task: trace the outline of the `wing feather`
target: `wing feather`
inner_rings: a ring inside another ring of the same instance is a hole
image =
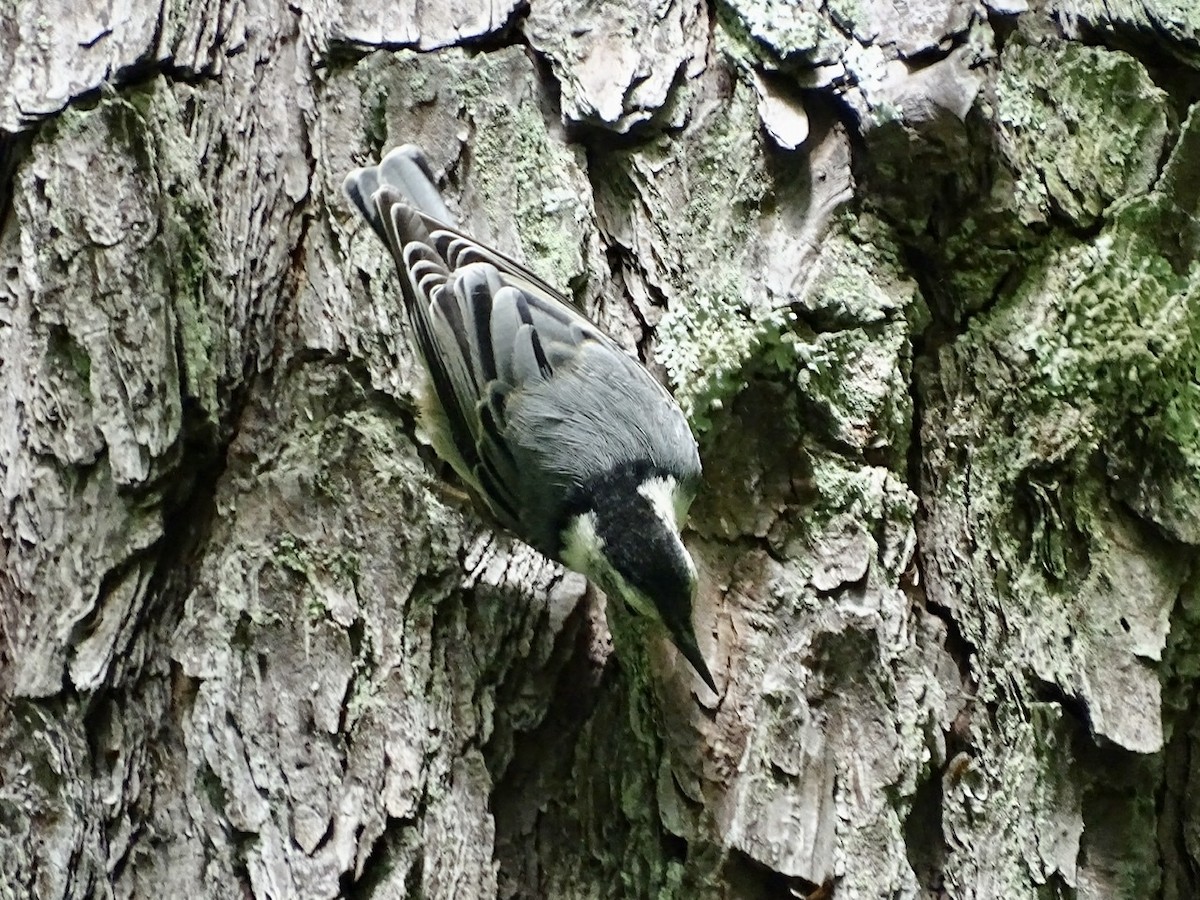
[[[517,302],[518,289],[507,285],[495,294],[489,326],[492,347],[509,348],[515,345],[517,332],[522,324],[517,315]],[[496,354],[497,379],[508,385],[517,384],[512,362],[512,354]]]
[[[468,286],[468,307],[471,314],[474,331],[474,345],[477,349],[477,355],[480,377],[483,384],[494,382],[498,376],[491,326],[494,304],[491,286],[486,282],[478,282]]]

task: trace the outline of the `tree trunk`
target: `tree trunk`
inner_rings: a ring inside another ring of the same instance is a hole
[[[1200,896],[1200,661],[1200,6],[1167,0],[836,2],[378,3],[61,4],[23,0],[0,13],[0,897],[426,898],[1189,898]],[[702,574],[696,630],[722,692],[713,698],[661,635],[521,544],[489,529],[451,488],[415,426],[416,364],[390,259],[339,194],[344,173],[409,140],[424,145],[450,202],[477,237],[525,260],[661,373],[693,420],[707,474],[686,535]]]

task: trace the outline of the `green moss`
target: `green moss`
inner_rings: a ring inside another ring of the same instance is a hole
[[[848,33],[853,33],[856,26],[870,25],[869,17],[874,15],[874,8],[865,9],[861,0],[827,0],[826,5],[830,18],[839,28]]]
[[[429,57],[407,51],[396,53],[380,51],[368,55],[352,67],[351,73],[360,93],[364,127],[371,157],[377,160],[395,144],[412,139],[412,123],[406,120],[407,110],[436,103],[444,81],[435,62]],[[445,71],[452,71],[452,64],[443,66]]]
[[[573,151],[550,135],[538,104],[531,98],[514,106],[507,101],[508,94],[496,88],[499,82],[511,78],[511,61],[479,57],[456,89],[471,118],[477,125],[472,146],[475,163],[472,169],[473,183],[482,192],[485,209],[502,210],[513,217],[521,243],[521,254],[537,273],[559,288],[579,283],[587,274],[580,244],[581,224],[592,215],[580,200],[572,183],[563,175],[578,166]]]
[[[739,81],[729,106],[711,116],[686,148],[664,141],[614,160],[614,169],[599,172],[597,176],[612,185],[630,184],[627,189],[616,188],[632,203],[635,197],[653,197],[666,182],[686,185],[685,203],[680,213],[654,222],[663,244],[680,250],[677,256],[662,261],[681,301],[672,305],[659,324],[656,353],[678,389],[677,396],[697,428],[706,429],[711,412],[741,388],[740,370],[768,336],[780,336],[790,318],[786,309],[763,309],[752,301],[744,279],[768,187],[757,142],[748,146],[743,135],[756,129],[754,99],[749,85]]]
[[[821,500],[821,506],[831,514],[835,512],[856,510],[862,512],[860,500],[864,494],[868,474],[862,467],[847,465],[845,461],[831,455],[822,455],[814,458],[813,479],[817,493]]]
[[[1044,221],[1053,209],[1081,226],[1093,223],[1116,199],[1146,190],[1154,179],[1168,127],[1168,96],[1153,83],[1140,63],[1125,53],[1071,43],[1032,47],[1015,41],[1004,50],[997,85],[996,119],[1000,129],[1002,150],[1015,173],[1014,204],[1023,222]]]
[[[739,393],[746,384],[746,366],[752,359],[761,358],[774,368],[791,367],[801,343],[785,326],[795,315],[781,309],[769,310],[755,321],[753,313],[741,304],[738,289],[740,278],[733,272],[726,272],[724,280],[716,279],[706,288],[697,287],[689,296],[687,305],[677,305],[668,311],[659,326],[658,359],[666,368],[671,381],[677,386],[676,397],[695,428],[703,433],[712,425],[712,414]]]
[[[1154,85],[1139,62],[1120,52],[1059,43],[1030,46],[1018,35],[1006,45],[997,77],[994,103],[981,102],[966,124],[968,132],[995,137],[997,159],[971,163],[965,147],[955,163],[973,175],[946,199],[965,210],[963,218],[937,230],[935,239],[928,236],[928,208],[919,209],[912,241],[926,255],[927,278],[941,291],[935,307],[954,320],[989,306],[1028,279],[1029,271],[1046,260],[1046,225],[1064,222],[1076,230],[1099,226],[1123,204],[1148,190],[1155,176],[1171,121],[1168,97]],[[891,180],[902,184],[900,172],[890,172]],[[1181,217],[1180,228],[1187,229],[1186,217]]]
[[[814,456],[812,477],[818,503],[806,510],[805,528],[814,533],[837,516],[849,516],[852,520],[869,523],[892,522],[905,529],[910,526],[915,510],[916,499],[898,477],[880,468],[860,465],[831,454]]]
[[[211,807],[222,820],[226,816],[227,802],[228,797],[225,787],[220,778],[209,765],[202,765],[196,769],[194,777],[197,794],[204,796],[208,799]]]
[[[1171,449],[1200,475],[1200,434],[1194,413],[1197,398],[1194,377],[1200,362],[1200,263],[1177,274],[1140,227],[1127,227],[1123,214],[1115,225],[1090,244],[1067,243],[1050,252],[1013,297],[1012,303],[995,321],[996,338],[1017,365],[1016,400],[1033,415],[1060,417],[1067,406],[1082,414],[1073,438],[1085,454],[1107,441],[1134,441]],[[1043,455],[1045,447],[1029,448],[1031,457]]]
[[[156,195],[160,216],[158,245],[148,258],[164,290],[168,292],[175,317],[181,368],[182,392],[198,401],[195,407],[214,423],[218,409],[217,393],[219,346],[212,328],[208,286],[211,275],[209,224],[211,208],[199,185],[193,144],[180,128],[181,111],[174,92],[164,90],[160,79],[149,85],[106,98],[102,105],[110,133],[128,149]]]
[[[307,580],[319,573],[327,574],[340,581],[356,582],[359,575],[359,559],[357,554],[344,548],[331,549],[314,546],[294,535],[286,533],[277,538],[271,550],[271,557],[278,566]]]
[[[149,220],[143,223],[153,239],[142,254],[143,270],[133,276],[144,282],[144,290],[155,292],[153,303],[172,308],[181,368],[181,392],[197,401],[194,407],[214,422],[218,409],[216,396],[220,347],[212,329],[208,285],[211,270],[208,228],[210,204],[198,182],[194,145],[179,125],[183,114],[177,102],[177,92],[187,93],[190,89],[165,90],[163,79],[153,79],[145,84],[117,91],[108,86],[100,92],[93,109],[69,108],[49,123],[40,136],[47,141],[69,140],[71,136],[99,128],[115,168],[125,168],[121,176],[131,182],[131,190],[145,192]],[[65,197],[50,204],[50,220],[64,233],[76,229],[66,218],[74,207]],[[80,347],[72,342],[62,345],[81,379],[89,377],[91,361]],[[148,235],[132,230],[126,237],[138,242]]]
[[[1070,683],[1101,634],[1089,633],[1112,623],[1090,619],[1079,598],[1089,596],[1127,549],[1114,544],[1113,522],[1123,518],[1111,496],[1138,484],[1154,499],[1142,505],[1147,517],[1171,527],[1192,513],[1168,508],[1179,496],[1172,486],[1200,483],[1200,434],[1195,412],[1200,406],[1196,376],[1200,368],[1200,262],[1172,259],[1175,236],[1165,229],[1173,203],[1153,194],[1118,202],[1108,211],[1110,222],[1094,239],[1046,238],[1041,252],[996,307],[973,321],[965,335],[941,353],[936,390],[945,388],[953,401],[939,412],[942,446],[970,461],[958,489],[969,496],[971,517],[988,533],[988,558],[977,563],[995,572],[1005,622],[1037,621],[1041,641],[1027,639],[1027,663],[1044,678]],[[996,663],[988,655],[1000,647],[988,635],[990,613],[963,618],[964,635],[979,647],[985,668]],[[945,406],[935,392],[930,409]]]
[[[1012,215],[1008,207],[1014,195],[1013,183],[1002,180],[993,188],[991,197],[984,201],[985,209],[942,240],[938,249],[945,262],[938,275],[952,301],[947,311],[954,314],[970,314],[988,305],[1008,279],[1023,271],[1044,252],[1040,245],[1041,238]]]
[[[374,152],[374,157],[379,158],[386,152],[388,137],[388,93],[384,85],[377,82],[364,91],[364,101],[368,111],[364,117],[367,142]]]
[[[313,570],[312,554],[306,544],[290,534],[284,534],[277,539],[272,550],[272,555],[277,564],[282,568],[302,576],[307,577]]]
[[[1021,278],[991,314],[974,322],[961,349],[985,403],[1013,418],[1012,438],[998,441],[993,462],[1012,478],[1033,464],[1080,472],[1098,450],[1114,459],[1156,459],[1174,471],[1186,470],[1200,478],[1200,425],[1194,412],[1200,402],[1195,376],[1200,364],[1200,264],[1180,259],[1173,249],[1176,202],[1153,194],[1116,203],[1109,211],[1110,223],[1094,240],[1084,241],[1063,237],[1044,239],[1038,257],[1027,259]],[[1057,553],[1047,546],[1044,560],[1049,570],[1058,570]]]
[[[854,224],[846,220],[824,239],[801,294],[783,305],[757,309],[741,292],[745,277],[738,274],[739,254],[757,238],[748,231],[707,254],[710,277],[692,287],[686,302],[671,308],[660,324],[658,354],[678,388],[677,396],[698,431],[707,431],[716,415],[754,376],[789,381],[823,415],[825,429],[837,444],[855,448],[890,447],[892,465],[902,466],[911,427],[911,404],[906,388],[910,361],[909,337],[913,325],[922,326],[925,316],[915,285],[904,276],[897,251],[880,225],[869,217]],[[701,237],[688,234],[674,239],[687,247],[699,242]],[[695,259],[696,272],[704,273],[703,261]],[[712,260],[727,260],[713,273]],[[757,225],[755,215],[742,218]]]
[[[219,372],[216,363],[219,349],[217,339],[212,328],[208,289],[211,268],[208,229],[209,208],[201,198],[183,187],[164,208],[164,238],[167,244],[168,261],[175,278],[174,306],[179,336],[184,392],[200,401],[197,406],[214,421],[218,410],[217,387]],[[169,189],[166,196],[173,196]]]

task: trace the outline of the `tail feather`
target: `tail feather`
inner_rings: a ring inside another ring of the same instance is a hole
[[[408,202],[426,215],[452,227],[457,227],[457,221],[446,205],[437,188],[427,160],[420,148],[413,144],[406,144],[390,151],[380,164],[379,169],[383,182],[398,187]]]
[[[420,148],[412,144],[406,144],[391,151],[378,166],[355,169],[345,179],[343,185],[344,193],[380,237],[387,243],[390,239],[386,210],[396,202],[400,202],[429,218],[456,228],[456,218],[446,205],[437,188],[427,160]],[[425,238],[434,223],[426,222],[423,228]]]

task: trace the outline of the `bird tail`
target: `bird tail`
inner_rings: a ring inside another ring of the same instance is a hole
[[[447,207],[438,190],[427,160],[422,150],[414,144],[406,144],[390,151],[378,165],[353,170],[345,179],[342,190],[375,231],[385,242],[389,242],[388,230],[381,214],[381,209],[387,206],[376,202],[376,194],[382,189],[390,188],[396,191],[407,205],[428,217],[456,229],[458,224],[456,218]]]

